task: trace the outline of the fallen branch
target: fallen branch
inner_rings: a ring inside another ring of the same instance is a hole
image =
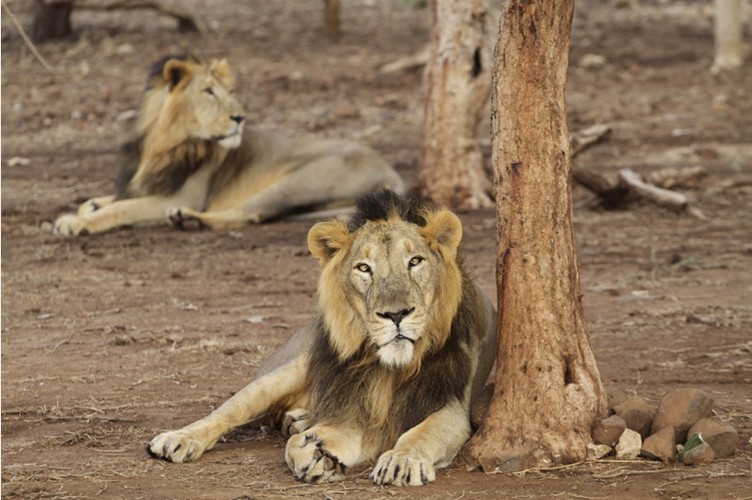
[[[102,10],[109,11],[123,9],[129,10],[140,9],[150,9],[177,19],[178,23],[178,30],[182,32],[197,32],[202,34],[206,34],[206,28],[191,14],[187,11],[175,6],[167,6],[156,0],[46,0],[45,3],[49,5],[62,4],[73,4],[75,8],[94,10]]]
[[[686,195],[673,191],[654,186],[643,181],[639,174],[630,169],[623,169],[619,171],[620,183],[628,188],[630,192],[640,197],[659,205],[679,211],[684,211],[696,218],[702,219],[706,219],[705,215],[700,210],[695,207],[691,206]]]
[[[658,205],[687,213],[692,216],[703,220],[706,218],[702,211],[690,204],[686,195],[667,189],[669,187],[686,184],[697,180],[707,174],[700,166],[684,169],[664,169],[651,173],[647,182],[631,169],[623,169],[618,172],[618,177],[605,175],[592,169],[574,168],[572,172],[573,181],[597,195],[598,204],[607,208],[616,208],[626,205],[630,196],[646,199]],[[602,124],[593,126],[570,135],[572,159],[589,148],[608,139],[611,131],[611,126]]]
[[[601,124],[597,124],[570,135],[571,153],[571,158],[574,158],[581,153],[592,146],[606,140],[610,137],[611,129],[610,125]]]
[[[384,65],[379,68],[379,72],[382,74],[394,73],[411,69],[426,65],[429,58],[429,49],[427,45],[425,48],[420,51],[407,56],[402,57],[390,63]]]
[[[664,189],[671,189],[675,187],[686,186],[696,186],[699,180],[705,177],[707,174],[706,170],[701,166],[683,168],[665,168],[651,172],[645,176],[645,181],[648,183]]]

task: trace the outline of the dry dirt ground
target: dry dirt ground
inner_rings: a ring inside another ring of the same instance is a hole
[[[638,202],[621,211],[574,210],[586,315],[604,384],[615,397],[636,393],[655,403],[669,389],[696,386],[714,395],[716,416],[739,429],[742,445],[733,457],[698,467],[612,460],[515,475],[485,475],[451,467],[439,473],[435,484],[419,489],[381,488],[369,483],[366,468],[339,484],[313,487],[296,482],[283,461],[284,439],[245,428],[232,434],[196,463],[176,465],[148,458],[144,446],[157,432],[184,425],[206,414],[249,380],[259,362],[296,328],[313,318],[317,265],[305,249],[307,222],[283,222],[232,232],[182,232],[164,227],[67,239],[51,236],[50,221],[89,197],[110,193],[116,164],[116,146],[131,126],[148,65],[161,55],[192,50],[205,57],[227,56],[238,72],[251,122],[271,128],[359,138],[377,148],[408,179],[413,179],[419,155],[421,113],[420,70],[382,76],[375,68],[424,47],[429,35],[428,14],[397,0],[343,0],[343,37],[335,43],[321,35],[321,1],[240,2],[195,0],[181,2],[207,22],[212,35],[202,39],[176,32],[174,21],[149,12],[76,13],[74,37],[38,47],[58,71],[51,75],[35,61],[6,17],[2,17],[2,492],[8,498],[525,498],[749,498],[752,420],[752,63],[734,75],[710,76],[713,36],[710,1],[579,2],[574,25],[568,98],[572,131],[600,122],[613,125],[613,138],[577,157],[576,165],[610,172],[628,166],[644,174],[656,168],[702,165],[709,173],[699,186],[685,190],[708,217],[703,221]],[[494,292],[494,213],[462,213],[468,266],[489,294]],[[586,69],[578,63],[587,52],[606,56],[606,66]],[[7,3],[28,27],[31,2],[16,0]],[[575,189],[576,202],[586,201],[587,192]]]

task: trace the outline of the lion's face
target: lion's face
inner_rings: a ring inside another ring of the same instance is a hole
[[[227,149],[237,148],[241,142],[246,113],[235,97],[235,81],[228,64],[225,60],[218,61],[212,60],[208,65],[194,60],[171,59],[165,63],[161,77],[163,81],[162,91],[167,93],[162,104],[160,118],[172,127],[178,127],[190,138],[214,141]]]
[[[318,223],[309,234],[309,248],[324,264],[319,290],[320,302],[330,334],[330,341],[343,360],[349,357],[365,342],[383,365],[396,368],[405,368],[416,363],[426,350],[442,344],[447,336],[461,296],[461,276],[456,261],[456,255],[462,233],[459,219],[448,211],[427,214],[425,228],[392,216],[389,220],[369,221],[351,234],[341,222]]]

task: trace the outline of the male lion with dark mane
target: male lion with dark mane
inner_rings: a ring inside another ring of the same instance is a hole
[[[117,179],[117,195],[90,199],[80,206],[76,214],[61,215],[54,223],[53,232],[62,236],[101,232],[124,226],[154,225],[168,221],[178,227],[197,225],[214,229],[234,229],[295,214],[314,212],[351,205],[359,194],[385,187],[402,192],[403,184],[397,173],[372,149],[352,141],[286,137],[245,127],[245,112],[235,97],[235,81],[226,60],[214,60],[206,64],[194,57],[165,57],[152,68],[140,110],[134,138],[121,148],[122,167]]]
[[[457,216],[446,210],[433,211],[387,190],[361,197],[349,222],[333,220],[314,225],[308,235],[308,248],[323,266],[318,288],[319,314],[315,322],[294,334],[286,344],[260,367],[253,381],[209,415],[181,429],[157,435],[149,444],[151,454],[175,462],[195,461],[231,429],[259,419],[270,420],[291,436],[286,444],[285,459],[297,478],[313,484],[341,480],[347,468],[368,462],[376,462],[371,477],[377,484],[422,485],[435,480],[435,468],[448,466],[471,433],[469,407],[480,392],[492,366],[496,351],[495,311],[489,300],[464,271],[460,253],[462,226]]]

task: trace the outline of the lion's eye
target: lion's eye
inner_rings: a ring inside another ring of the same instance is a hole
[[[364,263],[360,263],[355,266],[355,269],[363,273],[371,274],[371,267]]]
[[[206,94],[207,94],[211,96],[215,96],[214,90],[210,87],[208,87],[203,90]]]
[[[409,262],[408,263],[408,268],[412,268],[417,266],[425,260],[423,257],[419,256],[414,256],[416,257],[411,258]]]

